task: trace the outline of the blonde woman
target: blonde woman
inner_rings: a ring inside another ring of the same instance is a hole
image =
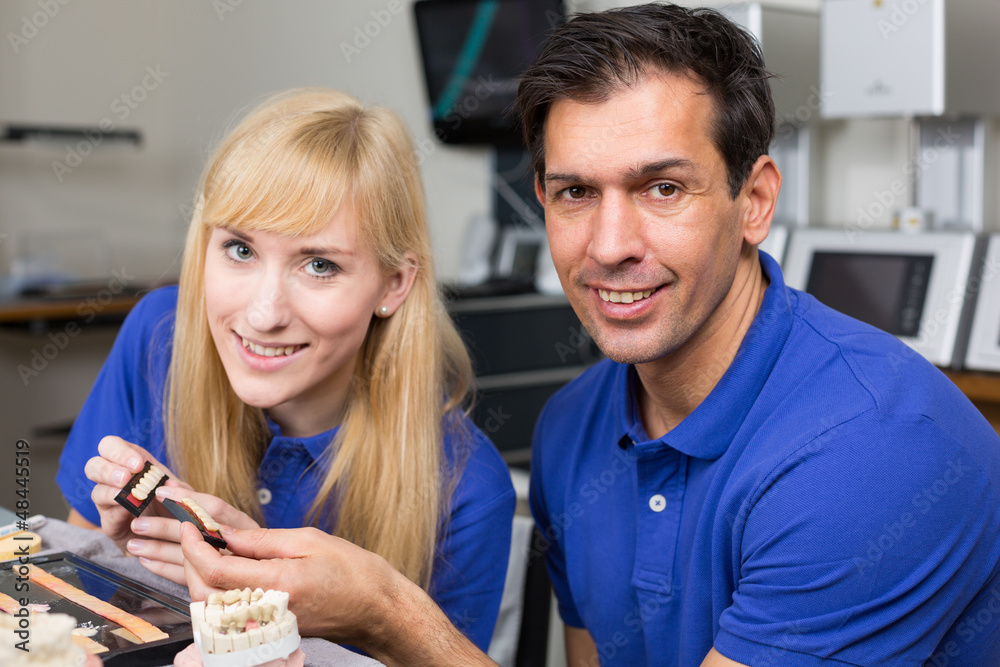
[[[469,358],[437,294],[421,187],[413,146],[400,119],[389,110],[365,107],[345,93],[306,88],[279,95],[251,112],[220,145],[203,175],[187,240],[179,286],[151,292],[130,314],[65,447],[57,479],[71,507],[70,523],[101,529],[154,573],[184,583],[179,526],[157,501],[137,520],[114,501],[114,496],[147,459],[168,468],[171,488],[186,487],[219,499],[197,496],[224,522],[240,528],[298,528],[312,525],[366,549],[427,592],[476,645],[487,646],[503,589],[514,501],[509,475],[496,450],[460,411],[472,380]],[[316,534],[292,531],[287,538],[291,546]]]

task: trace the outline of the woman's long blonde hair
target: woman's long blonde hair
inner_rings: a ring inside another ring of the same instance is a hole
[[[416,262],[416,277],[405,303],[389,318],[373,317],[357,362],[341,426],[328,451],[327,471],[309,517],[313,522],[387,559],[395,568],[426,589],[429,585],[438,533],[442,531],[456,470],[443,453],[443,428],[461,430],[460,407],[470,390],[472,373],[468,354],[442,303],[435,282],[421,179],[413,146],[400,117],[385,108],[367,108],[350,95],[326,89],[300,89],[275,96],[249,114],[220,144],[203,174],[186,243],[165,408],[168,452],[176,472],[198,490],[216,495],[260,520],[262,513],[257,494],[258,469],[270,436],[262,410],[244,404],[233,392],[209,331],[204,302],[204,263],[208,239],[214,227],[305,236],[319,232],[346,200],[354,203],[361,241],[374,250],[382,275],[391,275],[407,262]]]

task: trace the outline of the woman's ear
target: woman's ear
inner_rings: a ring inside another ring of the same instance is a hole
[[[404,256],[404,263],[392,274],[387,278],[385,290],[379,303],[376,304],[376,309],[374,314],[380,317],[389,317],[400,307],[407,297],[413,285],[419,266],[416,254],[408,251]]]

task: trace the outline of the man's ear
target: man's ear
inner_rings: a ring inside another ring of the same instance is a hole
[[[535,195],[540,204],[544,209],[545,203],[545,192],[538,172],[536,172],[534,182]]]
[[[741,197],[745,197],[746,203],[743,213],[743,239],[751,245],[757,245],[765,239],[769,231],[782,181],[781,173],[771,157],[762,154],[756,162],[741,193]]]
[[[387,279],[385,292],[383,293],[382,298],[376,306],[375,314],[382,317],[387,317],[391,315],[402,305],[413,285],[419,266],[415,252],[406,252],[404,263],[392,274]]]

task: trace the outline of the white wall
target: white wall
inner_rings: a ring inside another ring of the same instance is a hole
[[[186,211],[207,152],[239,111],[272,91],[308,84],[342,88],[371,103],[386,105],[400,112],[426,156],[423,164],[436,249],[444,276],[457,273],[459,233],[469,216],[489,210],[486,151],[446,147],[431,141],[410,0],[372,0],[363,2],[230,0],[3,0],[0,11],[0,123],[23,122],[98,126],[103,119],[119,128],[139,128],[147,140],[141,148],[103,143],[68,173],[52,163],[74,164],[70,142],[0,144],[0,229],[11,236],[0,238],[0,270],[9,266],[22,230],[103,230],[113,248],[116,262],[147,280],[177,274],[174,262],[182,240]]]

